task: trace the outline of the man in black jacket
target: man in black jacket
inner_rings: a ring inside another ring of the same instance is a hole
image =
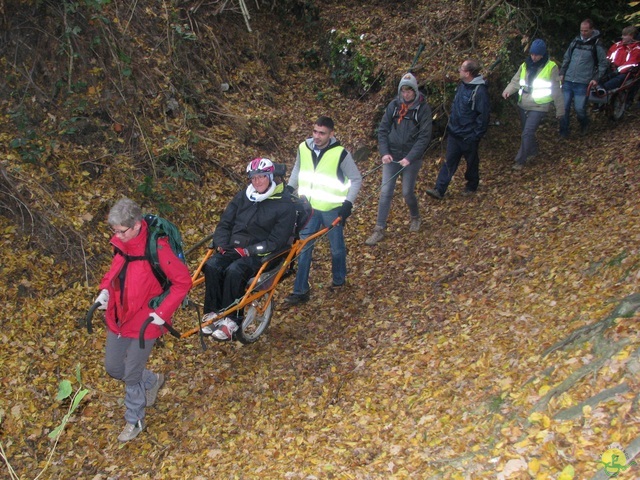
[[[246,167],[251,182],[249,186],[236,194],[225,210],[213,235],[213,242],[218,252],[205,264],[203,271],[206,286],[205,291],[203,322],[209,320],[213,315],[230,307],[236,300],[244,295],[247,281],[259,270],[263,257],[286,246],[292,242],[296,218],[296,211],[293,203],[285,192],[283,184],[276,184],[273,177],[275,169],[273,162],[265,158],[256,158]],[[222,341],[231,340],[242,319],[239,315],[231,317],[225,317],[212,325],[203,327],[202,332]]]
[[[459,70],[460,80],[453,102],[447,128],[448,137],[445,161],[442,165],[437,178],[435,188],[426,190],[427,194],[436,199],[442,200],[449,185],[458,167],[462,156],[466,161],[466,170],[465,174],[466,186],[461,195],[467,196],[475,193],[479,184],[479,161],[478,148],[480,140],[487,131],[490,113],[490,107],[487,87],[483,78],[480,73],[479,64],[474,60],[468,59],[463,62]]]

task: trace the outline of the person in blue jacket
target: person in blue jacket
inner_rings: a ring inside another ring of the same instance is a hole
[[[488,90],[484,80],[480,73],[480,66],[475,60],[467,59],[462,64],[459,70],[461,82],[458,87],[455,95],[447,128],[448,136],[445,161],[439,172],[434,189],[427,189],[427,194],[434,198],[439,200],[443,199],[447,189],[459,165],[461,158],[465,157],[467,169],[465,173],[466,185],[463,195],[471,195],[475,193],[479,184],[479,162],[478,147],[481,139],[487,131],[490,113]]]

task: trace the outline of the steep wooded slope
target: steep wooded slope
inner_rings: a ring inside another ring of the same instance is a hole
[[[149,208],[170,205],[190,247],[210,232],[237,185],[235,180],[250,157],[264,154],[291,165],[296,144],[308,135],[313,118],[328,113],[337,121],[337,135],[353,152],[365,146],[375,152],[376,116],[395,90],[395,79],[412,62],[419,40],[427,40],[418,70],[421,81],[445,85],[465,55],[477,56],[490,66],[499,49],[490,15],[457,41],[447,44],[476,18],[463,2],[395,5],[391,2],[324,4],[319,23],[306,30],[279,24],[269,11],[254,12],[250,35],[239,13],[221,20],[203,7],[195,12],[199,33],[222,21],[228,30],[217,29],[220,45],[202,50],[198,63],[187,46],[173,69],[176,56],[153,54],[170,20],[141,1],[136,11],[120,10],[109,10],[122,29],[129,17],[132,42],[140,47],[132,66],[147,75],[119,98],[109,68],[71,102],[71,110],[44,102],[11,76],[13,91],[31,92],[21,100],[43,116],[27,115],[36,133],[28,148],[43,147],[45,156],[31,164],[11,144],[18,134],[28,140],[14,116],[5,119],[3,170],[16,188],[2,199],[23,217],[0,217],[3,247],[2,278],[1,363],[10,374],[2,376],[2,446],[21,478],[35,478],[52,446],[45,435],[59,424],[68,406],[54,401],[60,379],[73,379],[77,363],[90,393],[59,440],[44,478],[481,478],[556,478],[570,465],[578,478],[591,478],[609,445],[617,441],[630,455],[637,453],[638,335],[635,296],[617,321],[610,316],[621,300],[636,293],[640,272],[638,221],[638,109],[631,111],[623,124],[611,124],[602,113],[595,116],[591,135],[559,142],[551,121],[541,128],[542,154],[522,175],[510,171],[519,138],[516,114],[509,104],[482,144],[482,184],[477,197],[462,198],[462,178],[456,178],[446,200],[437,204],[422,192],[433,183],[443,152],[438,143],[428,152],[419,187],[424,220],[420,234],[408,234],[408,216],[400,198],[395,199],[388,239],[373,249],[362,245],[374,223],[380,171],[369,174],[347,229],[350,264],[348,288],[331,292],[327,244],[319,244],[313,274],[313,299],[301,308],[286,309],[280,299],[291,289],[291,279],[282,283],[269,335],[253,346],[213,345],[203,353],[197,340],[168,339],[152,354],[152,368],[166,371],[168,380],[155,409],[148,409],[148,431],[124,448],[115,441],[122,425],[121,387],[105,375],[101,362],[105,339],[101,328],[91,337],[78,324],[96,293],[95,285],[109,258],[104,215],[121,194],[135,196]],[[364,97],[342,95],[324,67],[310,68],[303,55],[334,28],[371,41],[367,47],[388,81],[381,90]],[[172,178],[163,168],[179,165],[185,149],[202,165],[197,184],[182,175]],[[87,113],[103,109],[108,115],[86,115],[86,130],[63,133],[82,122],[70,113],[81,104]],[[374,153],[358,162],[363,172],[373,170],[379,159]],[[178,314],[177,324],[182,330],[196,320],[187,312]],[[3,102],[15,112],[19,101],[5,88]],[[607,400],[582,404],[599,393],[614,388]],[[21,210],[8,200],[18,193],[30,209]],[[210,84],[188,98],[186,85]],[[230,83],[229,92],[219,92],[219,83]],[[202,249],[190,254],[192,267]],[[184,67],[199,64],[196,75]]]

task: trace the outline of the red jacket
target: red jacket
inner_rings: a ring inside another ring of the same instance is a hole
[[[100,288],[109,290],[109,298],[106,316],[107,327],[114,333],[129,338],[138,338],[142,325],[154,310],[148,306],[149,301],[163,292],[162,288],[154,274],[150,262],[145,260],[130,261],[125,271],[122,270],[126,263],[124,255],[114,254],[111,267],[101,281]],[[158,243],[158,256],[161,267],[171,284],[169,293],[154,312],[167,322],[171,323],[171,317],[186,296],[192,285],[191,279],[187,266],[175,256],[166,238],[159,238]],[[148,232],[146,222],[142,221],[142,225],[139,235],[127,242],[123,242],[116,236],[111,237],[111,244],[128,256],[144,256]],[[167,330],[151,323],[145,330],[145,339],[158,338]]]
[[[627,44],[622,43],[622,40],[612,45],[607,54],[607,57],[615,67],[618,73],[625,73],[630,69],[640,64],[640,42],[635,41]]]

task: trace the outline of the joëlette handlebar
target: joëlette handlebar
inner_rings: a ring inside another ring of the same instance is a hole
[[[86,318],[86,324],[88,333],[91,334],[93,333],[92,320],[93,315],[96,309],[100,307],[102,303],[98,302],[97,302],[92,305],[88,311]]]
[[[148,317],[143,324],[140,330],[139,339],[139,345],[141,349],[145,349],[145,341],[144,337],[146,329],[151,322],[153,321],[153,317]],[[166,328],[173,336],[177,338],[181,338],[181,334],[175,329],[174,329],[172,325],[166,322],[160,327]]]

